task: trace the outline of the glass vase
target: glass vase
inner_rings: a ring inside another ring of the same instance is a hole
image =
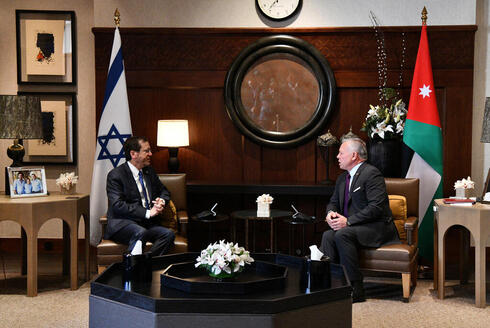
[[[66,188],[62,186],[60,186],[60,193],[63,195],[71,195],[76,193],[76,185],[72,185],[68,188]]]

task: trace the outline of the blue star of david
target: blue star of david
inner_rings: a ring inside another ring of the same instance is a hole
[[[125,140],[131,136],[130,134],[120,134],[113,123],[106,136],[103,135],[96,138],[101,147],[101,150],[98,156],[97,160],[102,160],[109,159],[114,167],[118,166],[119,161],[125,158],[123,149],[122,145],[124,144]],[[121,144],[121,148],[119,154],[111,154],[107,147],[110,139],[115,139],[119,140]]]

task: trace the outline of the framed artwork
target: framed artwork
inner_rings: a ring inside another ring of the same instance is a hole
[[[225,102],[228,115],[240,131],[254,142],[267,146],[277,148],[291,148],[307,141],[320,133],[334,107],[336,87],[334,75],[325,57],[314,46],[303,40],[292,36],[284,35],[275,35],[262,38],[243,49],[233,63],[226,76],[225,83]]]
[[[18,84],[65,84],[74,85],[76,82],[76,24],[74,11],[46,11],[24,10],[16,10],[17,63],[17,76]]]
[[[42,196],[46,196],[47,194],[46,176],[44,167],[8,167],[8,176],[10,188],[10,197],[13,198],[31,197]]]
[[[43,126],[43,139],[24,140],[23,143],[25,150],[25,155],[22,162],[34,165],[55,164],[76,164],[77,139],[76,124],[76,98],[75,93],[35,93],[19,92],[19,95],[34,95],[40,97]]]

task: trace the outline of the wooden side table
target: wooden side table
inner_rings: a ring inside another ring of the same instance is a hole
[[[229,220],[229,216],[225,214],[218,214],[214,217],[212,217],[201,219],[198,218],[194,215],[191,216],[191,221],[192,219],[191,225],[197,225],[201,230],[205,224],[208,233],[207,238],[205,245],[200,245],[200,250],[202,247],[206,248],[209,243],[213,243],[217,241],[216,225],[221,222],[227,221]],[[190,231],[194,230],[189,225]],[[228,232],[229,235],[229,229]]]
[[[437,209],[434,216],[434,287],[438,292],[438,298],[443,299],[445,295],[444,290],[445,277],[444,238],[447,231],[451,226],[460,225],[468,229],[473,236],[475,241],[475,300],[476,306],[482,308],[486,307],[486,270],[485,266],[486,250],[486,240],[490,233],[490,206],[477,203],[471,206],[456,206],[444,204],[442,199],[437,199],[434,202]]]
[[[273,253],[275,249],[275,243],[274,235],[275,237],[274,218],[289,217],[294,213],[287,211],[272,209],[269,217],[257,217],[257,210],[243,210],[232,212],[231,216],[233,220],[233,241],[236,242],[236,220],[238,219],[245,220],[245,249],[249,251],[249,221],[252,220],[253,222],[253,247],[252,252],[255,252],[255,221],[270,221],[270,252]]]
[[[307,225],[313,225],[322,221],[317,219],[309,221],[296,220],[292,218],[288,218],[283,221],[288,224],[289,229],[289,238],[288,242],[289,246],[289,255],[299,255],[294,253],[295,239],[294,237],[295,227],[301,227],[302,234],[301,253],[302,256],[306,255],[308,249],[305,247],[306,243],[305,233],[305,229]]]
[[[69,236],[70,242],[69,246],[70,252],[69,260],[70,266],[70,286],[72,290],[78,289],[78,233],[80,217],[84,216],[85,230],[85,279],[89,280],[89,237],[90,231],[89,220],[89,214],[90,204],[88,194],[62,195],[58,193],[54,193],[44,197],[20,198],[12,199],[8,196],[0,195],[0,221],[5,220],[11,220],[19,223],[25,231],[25,236],[27,240],[27,296],[37,296],[37,290],[38,260],[37,245],[38,233],[41,226],[47,221],[53,218],[60,218],[69,229],[69,234],[64,231],[63,235],[65,247],[62,252],[67,252],[67,237]],[[68,256],[63,256],[64,261],[68,259]]]

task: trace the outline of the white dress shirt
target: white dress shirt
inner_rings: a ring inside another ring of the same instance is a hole
[[[146,207],[145,194],[144,196],[143,189],[139,180],[139,172],[140,172],[134,165],[129,162],[127,162],[130,169],[134,178],[139,191],[143,206]],[[147,185],[143,177],[144,186],[145,184],[145,189],[147,192],[147,197],[149,201],[151,197],[149,197]],[[150,218],[150,210],[146,210],[145,218],[148,219]],[[151,204],[148,204],[149,208]]]

